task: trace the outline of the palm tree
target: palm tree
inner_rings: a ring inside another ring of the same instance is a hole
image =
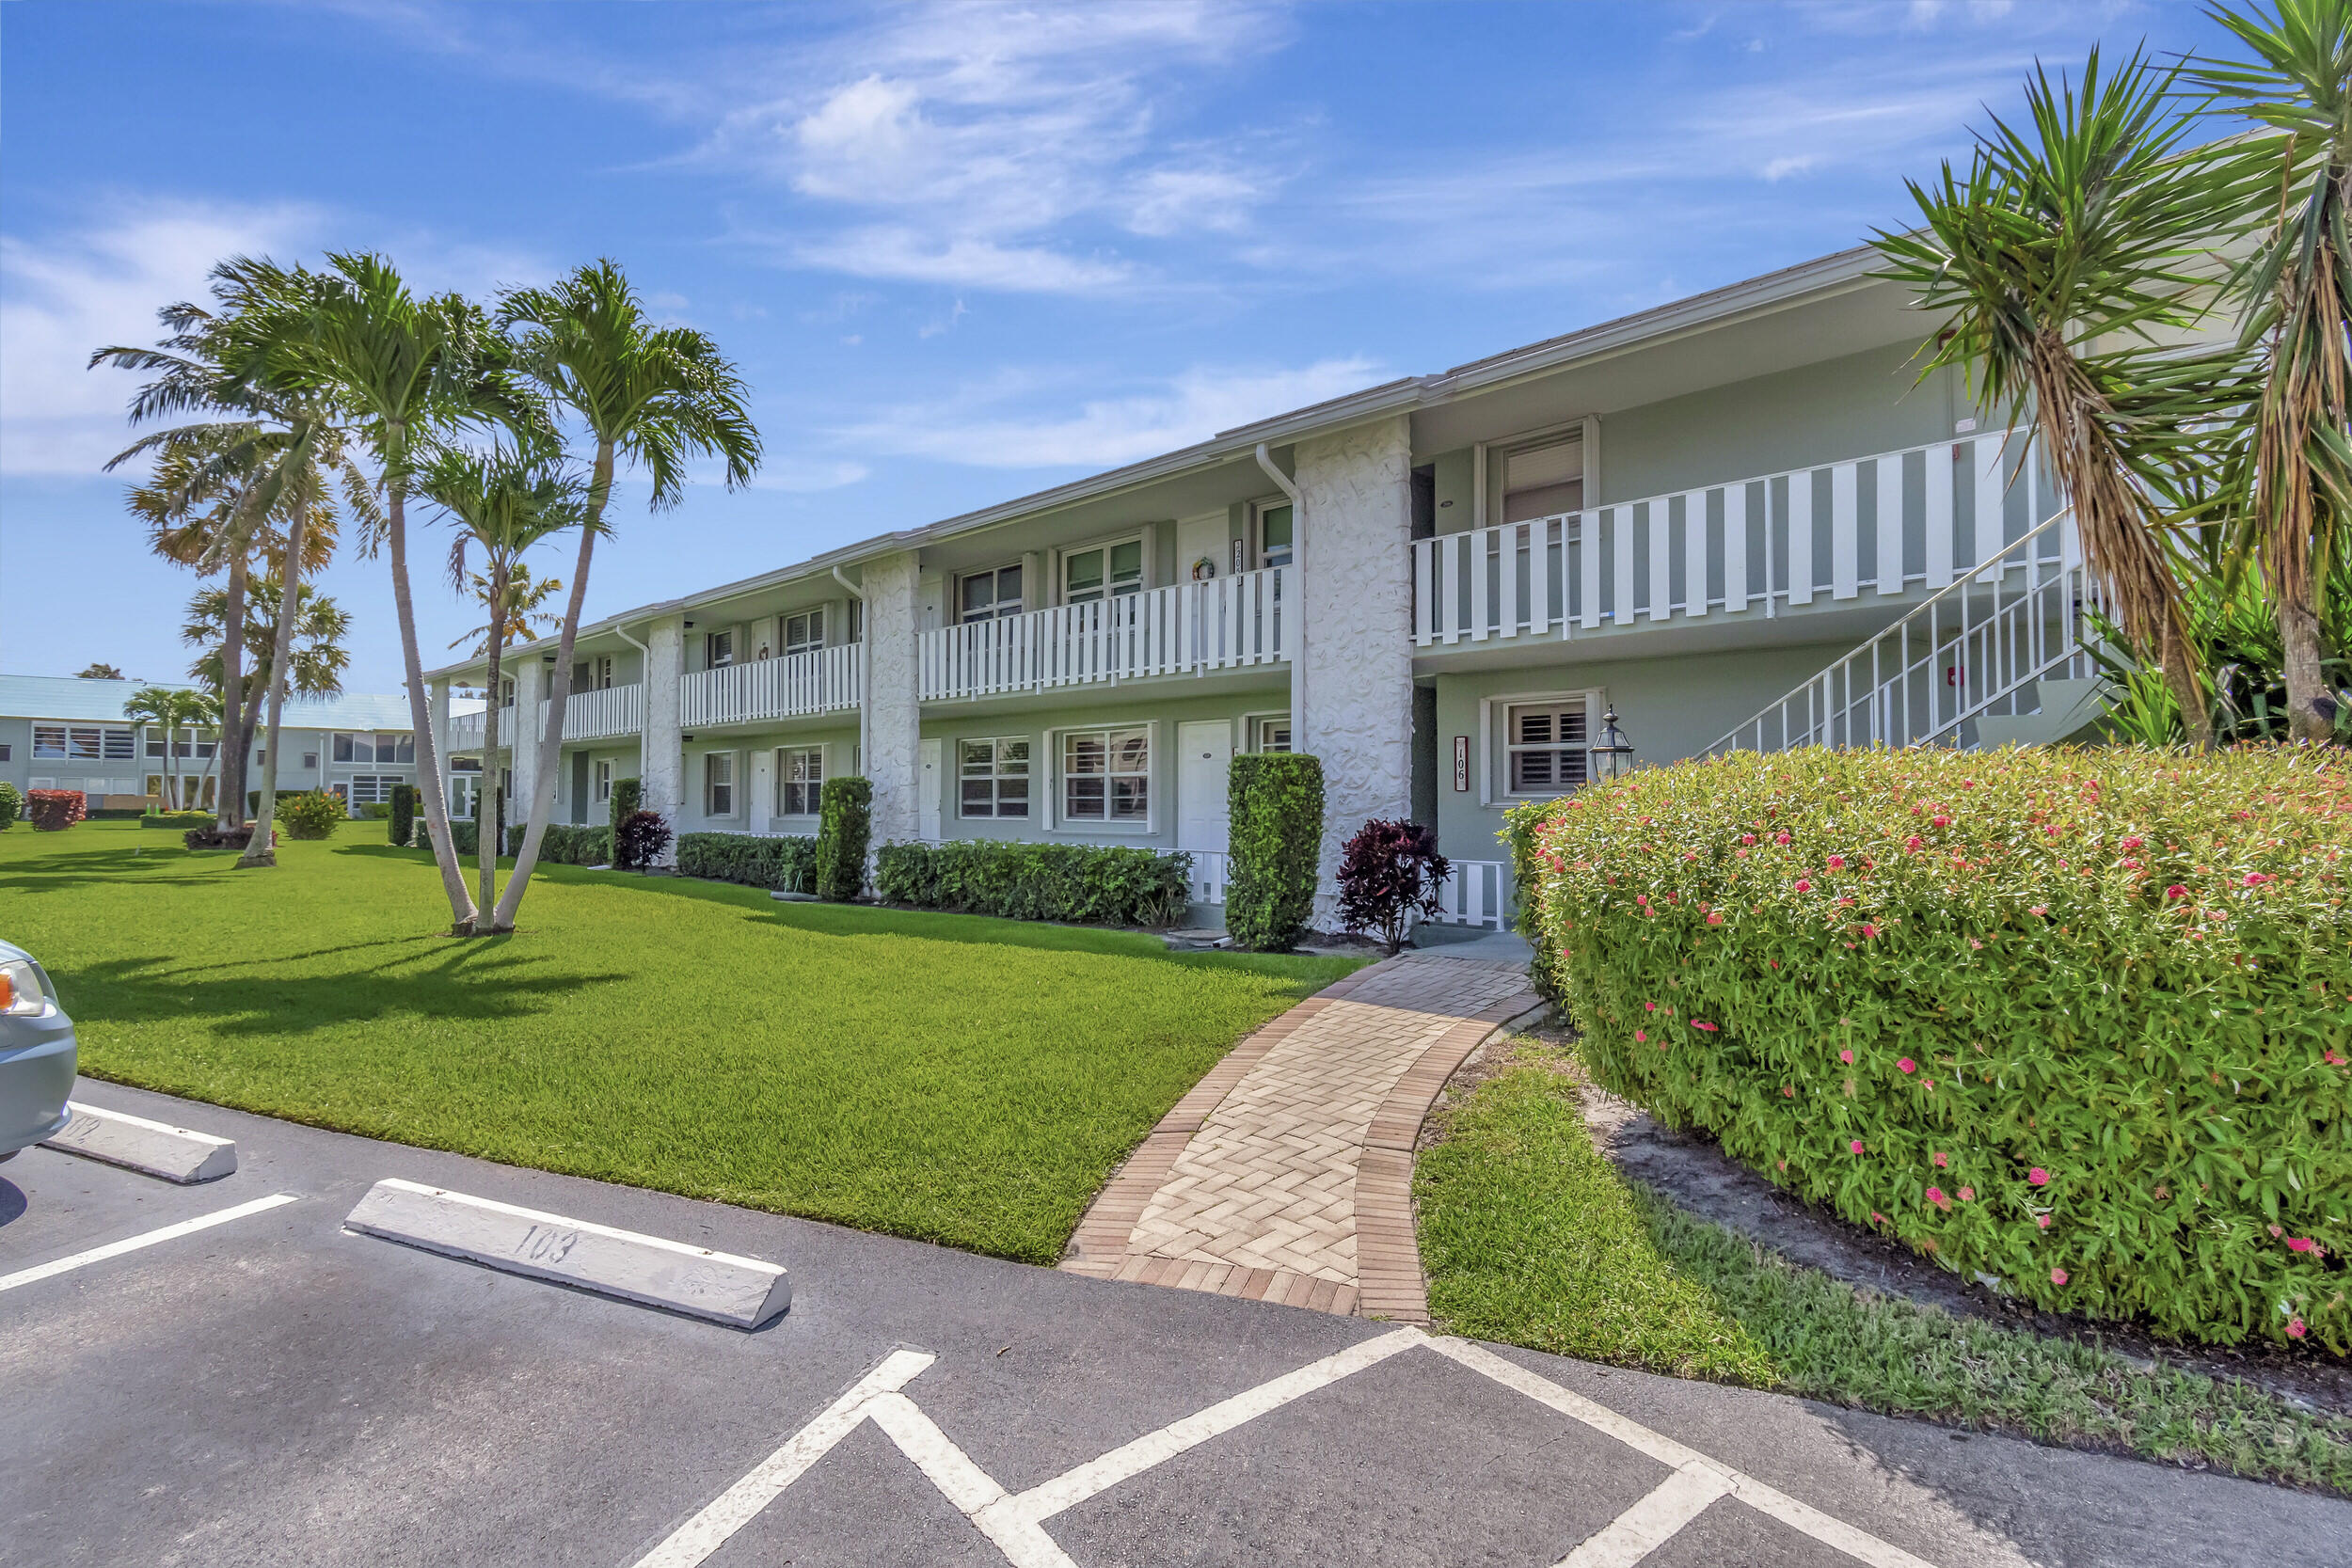
[[[90,679],[121,680],[126,678],[119,666],[95,661],[76,673],[76,678]]]
[[[169,689],[149,686],[135,691],[123,704],[123,717],[140,725],[142,729],[161,729],[164,740],[166,794],[170,805],[176,809],[179,800],[176,738],[180,723],[179,693]]]
[[[282,636],[278,618],[283,606],[283,585],[273,571],[260,578],[246,605],[245,637],[250,645],[270,650],[247,678],[262,694],[278,684],[275,658],[282,645],[289,660],[286,687],[306,697],[340,695],[349,658],[342,642],[350,628],[350,615],[308,581],[297,585],[292,631]],[[208,687],[217,689],[223,673],[221,650],[229,610],[226,589],[207,587],[190,598],[182,635],[184,641],[202,650],[191,665],[189,673]]]
[[[531,641],[560,625],[561,615],[541,608],[564,588],[560,578],[535,577],[527,565],[518,562],[506,585],[502,637],[507,644]],[[493,600],[493,582],[484,572],[474,571],[461,587],[462,597],[489,610]],[[453,640],[447,645],[453,651],[464,648],[471,657],[485,657],[488,650],[492,625],[488,623]]]
[[[155,465],[149,483],[134,487],[127,498],[130,510],[148,523],[151,549],[174,563],[206,572],[227,564],[226,606],[218,618],[226,630],[218,657],[223,711],[213,721],[221,727],[222,786],[216,800],[216,818],[225,830],[242,822],[246,765],[260,707],[250,689],[244,656],[249,576],[257,547],[275,572],[282,572],[285,533],[282,506],[246,532],[239,533],[237,509],[248,483],[253,451],[242,442],[183,438],[178,433],[154,448]],[[303,576],[312,576],[326,567],[337,542],[337,515],[332,508],[314,508],[304,532]]]
[[[2027,83],[2028,132],[1995,119],[1961,177],[1947,162],[1935,187],[1909,186],[1925,223],[1913,233],[1878,233],[1873,243],[1890,264],[1881,276],[1912,285],[1922,307],[1946,317],[1925,369],[1962,365],[1984,400],[2036,426],[2045,456],[2072,505],[2087,564],[2106,584],[2120,625],[2143,654],[2153,648],[2195,745],[2210,746],[2214,724],[2172,570],[2170,532],[2212,494],[2200,481],[2208,461],[2192,434],[2225,409],[2231,379],[2226,362],[2158,349],[2157,337],[2195,325],[2212,281],[2198,270],[2215,237],[2220,186],[2196,150],[2182,148],[2187,122],[2170,94],[2171,76],[2136,55],[2120,71],[2104,75],[2094,50],[2077,90],[2038,68]]]
[[[207,729],[218,732],[222,723],[221,704],[214,693],[200,687],[178,690],[181,722],[189,728],[196,739],[198,752],[203,754],[203,763],[192,788],[183,785],[181,809],[201,809],[202,787],[210,779],[215,763],[221,759],[225,736],[216,738],[207,753],[202,742],[202,735]]]
[[[442,767],[429,718],[407,561],[406,505],[421,456],[438,436],[467,420],[496,419],[531,439],[545,436],[545,419],[530,400],[516,394],[501,371],[504,347],[478,308],[455,294],[417,297],[387,259],[375,255],[332,254],[310,309],[296,374],[305,387],[333,397],[352,417],[373,452],[382,483],[381,540],[387,546],[413,724],[420,793],[456,933],[470,933],[479,918],[450,835]]]
[[[2204,63],[2196,73],[2218,108],[2232,109],[2267,131],[2244,145],[2247,160],[2266,177],[2247,182],[2258,242],[2231,277],[2231,293],[2241,301],[2241,348],[2260,351],[2261,388],[2249,411],[2254,490],[2232,542],[2237,560],[2259,559],[2283,645],[2290,731],[2294,739],[2323,743],[2336,736],[2339,703],[2324,674],[2323,627],[2330,572],[2352,549],[2352,449],[2345,436],[2352,405],[2352,7],[2344,0],[2278,0],[2268,24],[2216,8],[2212,16],[2252,52],[2251,63]]]
[[[698,454],[723,457],[729,490],[749,482],[762,455],[759,438],[745,406],[746,388],[733,364],[699,330],[654,325],[617,263],[606,258],[546,288],[510,291],[500,298],[497,323],[515,339],[515,368],[537,386],[548,402],[583,425],[594,443],[584,521],[558,646],[545,733],[540,738],[527,828],[512,877],[492,916],[492,929],[509,931],[533,869],[551,809],[576,641],[596,540],[601,531],[617,461],[625,459],[643,467],[651,481],[651,506],[658,511],[675,505],[681,495],[684,464]]]
[[[340,480],[346,503],[365,520],[374,515],[365,478],[350,461],[334,406],[302,383],[289,357],[316,280],[299,267],[290,271],[266,261],[238,258],[216,264],[212,274],[213,309],[182,303],[159,313],[172,336],[153,351],[116,347],[98,350],[90,361],[156,372],[132,402],[134,421],[170,412],[196,412],[215,418],[142,436],[114,461],[179,445],[200,452],[187,483],[190,496],[217,488],[234,488],[229,524],[197,565],[206,571],[276,513],[286,517],[285,562],[266,697],[268,732],[257,811],[240,866],[275,865],[271,838],[283,701],[303,566],[312,556],[305,534],[318,511],[330,506],[330,480]]]
[[[441,507],[457,525],[449,562],[452,586],[465,586],[469,553],[477,546],[485,557],[485,573],[479,576],[490,616],[484,636],[488,660],[486,689],[495,693],[501,689],[502,657],[517,608],[510,596],[517,581],[529,582],[523,557],[532,546],[581,521],[582,502],[579,483],[552,466],[506,456],[444,451],[417,473],[417,491]],[[482,818],[478,841],[480,890],[477,910],[494,906],[500,816],[494,805]],[[484,744],[485,771],[496,765],[501,707],[493,701],[485,712]],[[511,743],[518,748],[530,738],[527,715],[517,715],[523,732]]]

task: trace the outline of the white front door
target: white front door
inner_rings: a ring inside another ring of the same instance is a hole
[[[747,820],[753,832],[766,832],[771,829],[771,815],[776,800],[773,773],[774,756],[772,750],[762,749],[753,753],[751,772],[751,795],[747,812]]]
[[[1222,854],[1228,847],[1230,764],[1233,751],[1232,725],[1228,721],[1183,722],[1178,727],[1178,848]]]
[[[937,842],[943,837],[943,740],[933,738],[920,741],[918,782],[918,834],[924,840]]]

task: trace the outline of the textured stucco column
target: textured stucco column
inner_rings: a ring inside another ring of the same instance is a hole
[[[510,666],[516,688],[516,705],[502,737],[507,748],[513,784],[505,804],[505,818],[510,829],[524,822],[534,796],[540,705],[548,695],[550,668],[534,653],[526,652]],[[485,768],[494,770],[489,784],[495,788],[496,759],[485,758]]]
[[[1300,709],[1294,720],[1299,750],[1321,758],[1326,784],[1327,810],[1317,908],[1318,920],[1333,917],[1333,880],[1343,846],[1368,818],[1411,816],[1410,447],[1408,422],[1402,417],[1296,445],[1295,482],[1298,490],[1304,651],[1295,685]]]
[[[869,561],[863,572],[866,673],[864,770],[872,786],[872,840],[875,845],[914,840],[919,832],[919,750],[917,558],[909,552]]]
[[[641,809],[659,813],[675,831],[682,805],[683,766],[680,734],[680,684],[684,670],[683,620],[674,617],[653,623],[646,634],[644,723],[641,743]],[[675,866],[675,840],[657,863]]]

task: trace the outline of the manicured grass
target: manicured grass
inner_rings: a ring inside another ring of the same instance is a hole
[[[2163,1367],[2148,1370],[2106,1350],[1976,1320],[1849,1286],[1689,1214],[1622,1175],[1596,1149],[1579,1111],[1577,1067],[1566,1049],[1521,1038],[1500,1072],[1440,1115],[1443,1142],[1422,1155],[1416,1176],[1419,1232],[1433,1314],[1452,1331],[1616,1365],[1795,1393],[1867,1410],[1912,1415],[2074,1446],[2114,1449],[2352,1494],[2352,1418],[2311,1414],[2253,1386]]]
[[[1236,1038],[1355,966],[1349,959],[1169,954],[1155,937],[959,916],[777,902],[756,889],[543,867],[512,938],[457,942],[430,857],[384,846],[381,823],[350,823],[326,843],[281,842],[277,871],[237,871],[233,853],[186,853],[177,834],[107,821],[55,833],[0,832],[0,928],[48,966],[77,1025],[86,1073],[344,1131],[793,1213],[1034,1261],[1051,1262],[1109,1170]]]

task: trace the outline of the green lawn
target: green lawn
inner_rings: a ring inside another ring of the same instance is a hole
[[[237,871],[232,854],[184,852],[177,834],[110,820],[41,834],[22,824],[0,835],[0,929],[48,966],[76,1023],[87,1074],[376,1137],[783,1212],[1033,1261],[1052,1262],[1104,1176],[1224,1051],[1257,1024],[1354,968],[1348,959],[1170,954],[1151,936],[965,917],[775,902],[759,890],[557,867],[539,872],[512,938],[456,942],[430,858],[385,846],[380,823],[352,823],[326,843],[281,843],[277,871]]]
[[[1624,1176],[1596,1149],[1581,1115],[1581,1068],[1566,1045],[1522,1038],[1495,1076],[1438,1113],[1441,1142],[1422,1154],[1416,1174],[1420,1236],[1433,1315],[1451,1331],[1607,1363],[1800,1394],[1851,1406],[2026,1434],[2047,1442],[2111,1449],[2352,1495],[2352,1418],[2312,1414],[2247,1384],[2136,1363],[2102,1348],[2042,1336],[1853,1288],[1691,1215]]]

